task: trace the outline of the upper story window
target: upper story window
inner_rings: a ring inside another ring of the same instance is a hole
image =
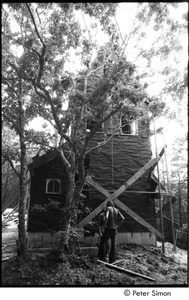
[[[59,179],[46,179],[46,193],[49,194],[60,194],[61,192],[61,180]]]
[[[131,123],[126,120],[124,116],[122,116],[121,119],[121,132],[122,134],[133,135],[138,135],[138,121],[131,122]]]
[[[94,127],[97,123],[96,121],[92,120],[88,120],[87,123],[87,131],[90,132]],[[103,125],[100,125],[97,130],[97,132],[102,132],[103,131],[102,126]]]

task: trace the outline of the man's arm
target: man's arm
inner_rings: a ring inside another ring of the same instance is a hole
[[[103,221],[102,219],[103,219],[102,215],[100,215],[99,218],[98,223],[98,227],[99,235],[102,236],[102,229],[101,228],[103,224],[102,225]]]
[[[100,224],[98,228],[100,237],[102,236],[102,231],[100,226]]]
[[[105,219],[105,228],[107,225],[109,214],[109,209],[106,210]]]
[[[117,228],[118,230],[119,226],[120,228],[123,223],[125,219],[123,215],[122,215],[120,211],[118,213],[119,224],[118,222]]]

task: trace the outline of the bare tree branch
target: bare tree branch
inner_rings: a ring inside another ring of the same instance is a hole
[[[66,167],[66,169],[70,169],[71,166],[66,158],[62,149],[61,150],[61,146],[59,150],[60,156]]]
[[[18,97],[19,97],[17,91],[16,93],[15,89],[12,88],[14,87],[11,87],[9,83],[5,80],[3,80],[3,83],[7,85],[10,90]]]
[[[35,10],[38,17],[38,19],[41,25],[41,20],[37,9],[38,9],[37,7],[36,10]]]
[[[3,80],[6,81],[10,81],[19,79],[19,77],[8,77],[2,76],[2,82]]]
[[[20,78],[20,70],[16,67],[17,66],[9,61],[6,62],[16,71],[19,76],[18,78]]]
[[[85,151],[86,151],[87,146],[90,140],[94,135],[99,127],[100,126],[108,120],[108,119],[119,111],[123,105],[122,103],[121,103],[104,118],[101,121],[97,122],[89,134],[86,139],[84,150]]]
[[[39,70],[37,79],[37,83],[40,83],[41,78],[42,78],[44,67],[44,61],[45,63],[44,59],[46,50],[46,46],[43,41],[40,35],[36,25],[35,20],[29,5],[27,2],[26,5],[28,9],[33,23],[35,28],[36,33],[41,42],[43,47],[42,46],[42,51],[40,55],[39,54],[36,50],[32,49],[32,51],[34,51],[38,54],[39,58]]]
[[[71,147],[75,152],[78,156],[79,154],[76,144],[73,143],[69,136],[64,133],[63,130],[61,122],[57,115],[56,110],[53,104],[51,97],[49,93],[45,88],[41,86],[42,85],[37,83],[33,80],[32,79],[33,85],[37,94],[48,102],[51,107],[52,114],[57,127],[59,133],[61,137],[62,138],[63,138],[69,143]],[[37,89],[37,88],[41,90],[44,93],[39,92]]]
[[[45,45],[39,33],[36,25],[35,20],[33,16],[32,12],[28,3],[26,3],[27,8],[30,14],[33,24],[35,28],[36,33],[40,40],[43,46],[44,48],[45,46]]]
[[[94,147],[93,147],[86,151],[86,154],[93,152],[92,151],[97,149],[103,146],[108,143],[109,140],[112,139],[113,135],[113,133],[108,139],[103,141],[100,143],[98,143],[98,145]]]

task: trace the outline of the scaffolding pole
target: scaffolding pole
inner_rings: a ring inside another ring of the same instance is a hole
[[[172,195],[168,196],[170,204],[171,220],[172,230],[173,240],[174,252],[176,252],[176,239],[175,235],[174,220],[173,208],[172,201],[172,196],[170,196]],[[164,139],[164,135],[162,131],[163,143],[165,151],[164,153],[165,155],[166,170],[167,180],[168,190],[170,193],[170,186],[169,175],[168,164],[167,160],[166,147]]]
[[[163,219],[162,211],[161,194],[160,180],[159,167],[159,163],[157,163],[157,167],[158,179],[158,183],[159,199],[160,215],[161,231],[162,235],[164,236],[164,232]],[[158,154],[157,143],[156,130],[155,123],[155,119],[153,120],[154,128],[155,144],[156,156],[156,158]],[[165,249],[164,240],[162,240],[162,249],[163,253],[165,253]]]

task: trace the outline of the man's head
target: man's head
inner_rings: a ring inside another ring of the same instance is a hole
[[[113,202],[110,200],[107,202],[107,207],[112,206],[114,206]]]

